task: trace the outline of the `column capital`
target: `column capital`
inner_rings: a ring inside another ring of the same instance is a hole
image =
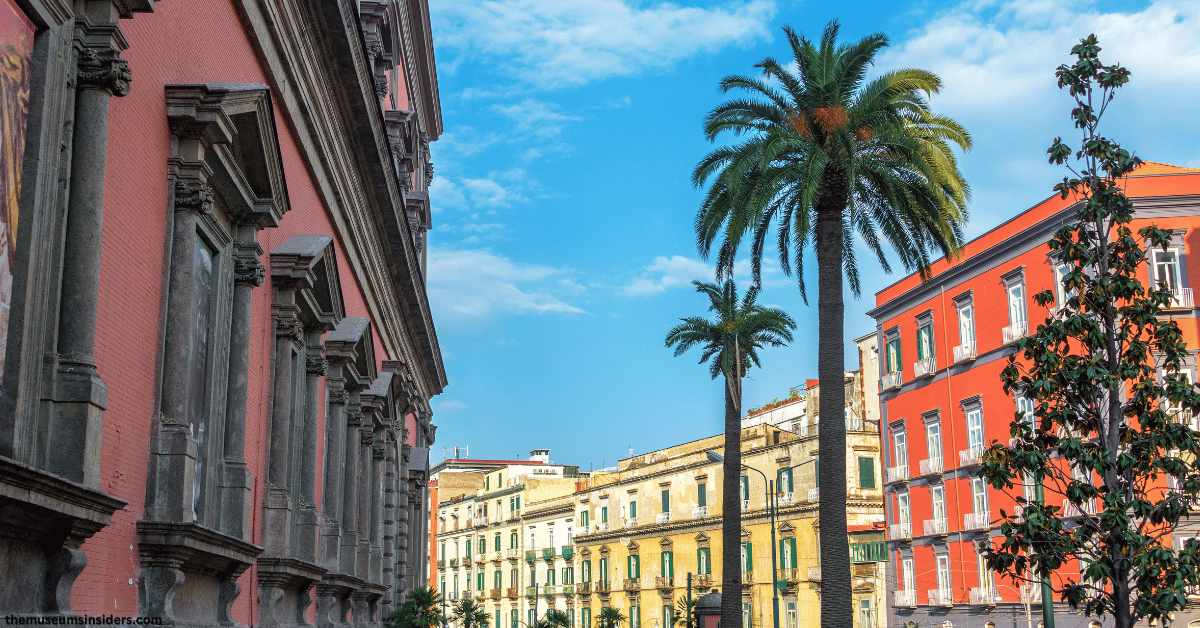
[[[252,257],[234,256],[234,280],[236,285],[245,285],[253,287],[261,286],[265,280],[265,268],[260,262],[257,257]]]

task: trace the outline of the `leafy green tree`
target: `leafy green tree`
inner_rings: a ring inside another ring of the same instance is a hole
[[[598,616],[599,624],[599,628],[619,628],[619,626],[627,621],[626,616],[621,613],[618,609],[610,606],[604,606]]]
[[[1081,148],[1074,152],[1057,137],[1049,151],[1051,164],[1066,165],[1071,173],[1054,190],[1077,201],[1077,221],[1058,230],[1048,246],[1070,268],[1063,281],[1068,301],[1030,336],[1019,342],[1002,375],[1005,390],[1032,402],[1032,410],[1013,418],[1011,446],[992,444],[980,472],[996,488],[1012,489],[1016,482],[1036,487],[1030,498],[1015,490],[1022,513],[1005,514],[1002,541],[983,543],[988,567],[1017,581],[1042,582],[1046,604],[1051,590],[1067,605],[1090,615],[1112,615],[1116,628],[1129,628],[1141,620],[1170,624],[1169,614],[1185,607],[1187,586],[1200,582],[1200,543],[1191,539],[1175,550],[1170,535],[1200,495],[1200,435],[1178,418],[1183,410],[1200,411],[1200,393],[1179,371],[1188,352],[1175,321],[1160,315],[1173,296],[1167,285],[1147,288],[1138,277],[1146,266],[1148,248],[1168,246],[1171,233],[1151,225],[1132,232],[1133,204],[1123,193],[1121,183],[1142,161],[1099,133],[1100,118],[1131,73],[1118,65],[1101,64],[1097,38],[1092,34],[1071,50],[1076,62],[1057,68],[1058,83],[1076,100],[1071,119],[1082,134]],[[1050,305],[1055,295],[1049,290],[1034,297],[1039,304]],[[1073,572],[1079,563],[1083,577],[1050,577],[1057,571]]]
[[[674,625],[683,628],[695,628],[696,624],[693,623],[696,600],[689,600],[684,598],[677,601],[675,610]]]
[[[816,254],[818,288],[819,447],[822,459],[819,514],[823,530],[845,530],[844,320],[843,277],[857,297],[861,288],[852,242],[854,232],[890,273],[883,243],[894,249],[904,267],[927,273],[932,252],[953,255],[962,243],[969,188],[957,169],[952,144],[966,150],[971,145],[968,133],[953,120],[930,112],[928,97],[941,89],[940,78],[918,68],[889,71],[868,82],[866,77],[878,52],[890,43],[884,34],[875,34],[849,45],[837,43],[838,22],[829,22],[818,45],[784,27],[797,70],[795,74],[771,57],[757,64],[763,77],[729,76],[720,82],[721,91],[741,90],[751,95],[718,105],[705,119],[705,135],[710,141],[727,132],[739,138],[737,143],[717,149],[705,156],[693,171],[693,184],[708,188],[695,222],[699,251],[707,258],[717,238],[722,239],[717,256],[718,278],[729,276],[745,234],[751,234],[750,251],[755,283],[759,282],[764,248],[774,223],[780,267],[789,275],[794,268],[802,296],[807,300],[803,270],[804,255],[811,244]],[[848,540],[841,532],[819,537],[823,577],[821,623],[824,628],[850,624],[852,608]],[[722,597],[722,628],[741,628],[740,599],[734,595]],[[740,591],[726,583],[725,591]]]
[[[756,304],[758,287],[750,287],[739,304],[736,287],[733,279],[727,279],[722,286],[694,281],[697,291],[705,294],[710,300],[709,310],[717,315],[714,321],[699,317],[684,318],[666,336],[666,347],[675,347],[674,355],[678,357],[692,347],[703,347],[699,363],[710,361],[710,376],[714,379],[723,373],[725,381],[725,412],[722,505],[722,559],[723,589],[727,591],[741,591],[741,506],[740,493],[741,459],[740,424],[742,393],[742,379],[750,365],[760,366],[757,350],[764,346],[781,346],[792,340],[793,319],[781,310]],[[730,596],[738,606],[738,622],[741,617],[740,596]]]
[[[446,624],[442,611],[442,599],[439,593],[434,588],[421,586],[409,591],[406,601],[398,608],[391,613],[387,619],[388,628],[431,628]]]
[[[554,609],[549,609],[541,619],[534,623],[535,628],[570,628],[570,618],[565,611]]]
[[[461,628],[488,628],[491,618],[482,605],[469,596],[459,599],[453,606],[453,613],[451,617],[453,621],[461,624]]]

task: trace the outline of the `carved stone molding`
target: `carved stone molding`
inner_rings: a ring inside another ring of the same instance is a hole
[[[304,332],[303,324],[298,320],[291,318],[285,318],[281,317],[276,319],[276,336],[288,338],[295,340],[302,340]]]
[[[329,401],[331,404],[344,405],[348,402],[348,393],[344,389],[331,387],[329,390]]]
[[[98,89],[108,92],[114,96],[126,96],[130,91],[132,75],[127,62],[119,57],[119,52],[112,50],[97,50],[89,48],[80,52],[78,60],[78,69],[77,80],[80,87]]]
[[[363,414],[360,412],[347,412],[347,425],[352,427],[356,427],[361,425],[363,421]]]
[[[257,257],[253,258],[235,257],[234,262],[234,280],[236,284],[247,285],[254,287],[261,286],[265,280],[265,268],[259,261]]]
[[[189,211],[201,214],[206,214],[212,211],[214,201],[213,190],[208,184],[200,181],[195,182],[180,180],[176,182],[174,202],[176,211]]]
[[[308,355],[306,361],[306,373],[322,376],[326,374],[328,366],[328,361],[323,357],[319,355]]]

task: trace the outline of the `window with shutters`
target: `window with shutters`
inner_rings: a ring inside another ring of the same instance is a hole
[[[797,552],[796,539],[793,537],[781,539],[779,542],[780,547],[779,551],[780,561],[780,567],[786,569],[793,569],[797,568]]]
[[[502,573],[499,569],[494,572],[493,583],[493,589],[502,589]]]
[[[601,519],[601,523],[608,523],[608,506],[601,506],[601,513],[600,511]]]
[[[586,606],[581,609],[581,628],[591,628],[591,608]]]
[[[661,573],[664,578],[673,578],[674,574],[673,563],[673,551],[664,551],[661,555]]]
[[[697,549],[697,556],[698,574],[703,575],[711,575],[711,566],[710,547],[701,547]]]
[[[518,533],[514,531],[510,533],[510,549],[514,549],[518,547],[519,542],[519,538]],[[533,547],[532,538],[531,540],[531,548]]]
[[[699,483],[697,486],[697,494],[698,506],[702,508],[707,507],[707,490],[706,483]]]
[[[668,604],[664,604],[662,607],[662,626],[667,627],[674,626],[674,615],[672,606]]]
[[[753,622],[752,605],[750,602],[742,601],[742,608],[743,628],[753,628]]]
[[[632,579],[636,579],[640,578],[640,562],[639,555],[635,554],[632,554],[627,557],[627,566],[628,578]]]
[[[859,475],[859,488],[866,489],[873,489],[877,488],[875,474],[874,458],[869,457],[858,457]]]
[[[637,501],[634,499],[630,501],[628,506],[629,510],[629,517],[632,519],[637,519],[638,515]]]
[[[636,605],[631,605],[629,609],[629,615],[628,619],[629,623],[629,628],[640,628],[641,624],[640,619],[640,606]]]
[[[753,571],[752,542],[743,542],[741,545],[741,563],[743,572],[749,572]]]
[[[750,498],[749,491],[749,481],[748,477],[744,475],[740,477],[741,495],[741,500],[744,502],[748,502]]]
[[[794,491],[793,476],[793,468],[786,468],[778,471],[776,483],[776,490],[781,493],[791,493]]]
[[[589,526],[589,511],[585,510],[580,512],[580,526],[585,529]]]
[[[519,619],[518,610],[514,608],[510,610],[510,628],[519,628],[518,617]]]
[[[591,560],[586,560],[581,563],[581,574],[582,582],[589,583],[592,581],[591,574]]]
[[[920,322],[920,326],[917,330],[917,356],[919,361],[928,359],[934,357],[934,346],[933,323],[931,318]]]
[[[885,361],[886,373],[898,372],[902,371],[901,354],[901,340],[898,334],[894,337],[887,340],[885,346]]]
[[[476,587],[478,591],[482,593],[485,589],[485,575],[482,571],[477,574],[477,578]]]
[[[573,567],[568,566],[562,568],[562,584],[567,585],[574,584]]]
[[[661,491],[661,513],[670,513],[670,505],[669,490],[665,489]]]

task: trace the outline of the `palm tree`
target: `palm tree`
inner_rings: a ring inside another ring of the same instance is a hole
[[[571,623],[570,616],[564,611],[556,609],[549,609],[543,617],[535,622],[532,628],[569,628]]]
[[[675,610],[674,625],[680,628],[694,628],[692,621],[694,614],[696,604],[696,600],[686,599],[682,598],[677,601]]]
[[[431,587],[418,586],[409,592],[406,601],[389,615],[387,623],[390,628],[432,628],[446,623],[441,611],[442,599],[437,590]]]
[[[607,606],[602,608],[598,616],[599,624],[600,628],[618,628],[621,624],[625,622],[627,618],[617,609],[613,607]]]
[[[781,270],[790,275],[793,264],[801,293],[806,298],[802,259],[810,243],[815,250],[818,276],[819,446],[821,457],[819,520],[826,533],[819,538],[823,573],[821,628],[850,625],[851,591],[845,509],[846,487],[844,405],[843,271],[853,294],[859,296],[860,284],[852,243],[853,232],[890,273],[883,249],[884,240],[895,250],[903,266],[927,276],[932,252],[955,255],[962,242],[969,188],[958,171],[951,145],[970,148],[969,134],[953,120],[930,112],[928,97],[941,89],[941,79],[929,72],[912,68],[886,72],[873,80],[865,80],[876,53],[890,43],[884,34],[873,34],[851,45],[837,45],[838,22],[829,22],[818,46],[785,27],[797,70],[795,75],[771,57],[757,64],[763,77],[729,76],[720,82],[722,91],[743,90],[751,95],[718,105],[705,119],[705,133],[710,142],[726,131],[738,136],[739,143],[717,149],[704,157],[693,172],[693,183],[701,188],[711,181],[695,222],[699,250],[706,258],[719,235],[722,239],[717,258],[718,278],[729,276],[744,235],[751,234],[750,252],[755,282],[760,280],[763,249],[773,222]],[[722,628],[740,628],[740,619],[723,603]]]
[[[687,317],[667,334],[666,347],[675,346],[675,357],[695,346],[703,347],[700,363],[710,360],[710,376],[715,379],[720,373],[725,376],[725,418],[722,505],[722,590],[732,594],[722,595],[722,626],[740,627],[741,617],[741,508],[740,493],[741,459],[740,424],[742,393],[741,380],[750,365],[760,366],[757,349],[764,346],[781,346],[791,341],[795,322],[783,311],[757,305],[758,287],[750,287],[739,304],[735,282],[728,278],[722,286],[694,281],[697,291],[704,293],[710,300],[709,310],[716,314],[716,319],[711,321],[701,317]],[[726,615],[731,607],[737,624],[726,624]]]
[[[469,596],[462,598],[453,605],[453,613],[451,619],[456,622],[461,622],[461,628],[488,628],[490,620],[490,615],[486,612],[485,608]]]

